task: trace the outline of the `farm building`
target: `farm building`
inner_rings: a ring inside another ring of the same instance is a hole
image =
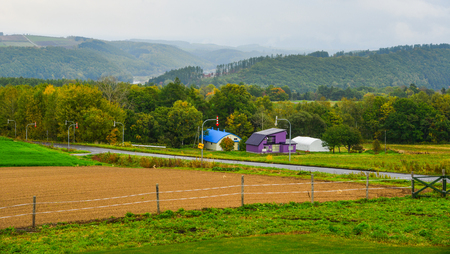
[[[289,153],[289,139],[286,139],[287,131],[283,129],[272,128],[261,131],[253,133],[246,142],[246,151],[253,153]],[[291,141],[291,148],[290,146],[291,153],[296,151],[295,141]]]
[[[315,138],[299,136],[292,139],[296,142],[296,150],[299,151],[322,152],[329,152],[329,148],[323,145],[323,141],[319,139]]]
[[[221,141],[226,138],[229,137],[232,141],[236,142],[234,144],[234,150],[238,150],[239,146],[238,145],[241,138],[236,135],[231,133],[225,132],[225,130],[220,131],[219,129],[216,130],[212,128],[211,128],[207,130],[206,134],[204,134],[203,139],[205,147],[205,149],[213,150],[218,151],[222,151],[222,149],[220,146]]]

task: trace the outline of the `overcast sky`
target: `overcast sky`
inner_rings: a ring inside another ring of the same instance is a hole
[[[0,32],[7,34],[28,34],[64,37],[73,35],[108,40],[147,39],[180,40],[196,43],[211,43],[230,46],[253,44],[282,48],[291,48],[315,50],[345,50],[372,49],[400,45],[450,43],[450,1],[442,0],[366,0],[225,0],[2,0],[0,10]]]

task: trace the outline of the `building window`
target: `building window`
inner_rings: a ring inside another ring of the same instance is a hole
[[[275,143],[275,137],[271,136],[268,136],[267,139],[267,143]]]
[[[280,151],[280,145],[273,145],[272,148],[272,152],[274,152],[275,153]]]

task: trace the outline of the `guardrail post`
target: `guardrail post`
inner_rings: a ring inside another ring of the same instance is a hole
[[[369,174],[371,174],[367,172],[366,175],[366,198],[368,201],[369,197]]]
[[[411,173],[411,188],[412,198],[415,198],[414,189],[414,174],[412,170]]]
[[[244,175],[242,175],[241,178],[241,206],[244,206]]]
[[[32,226],[33,230],[35,228],[35,224],[36,210],[36,196],[33,196],[33,206],[32,221]]]
[[[157,182],[156,186],[156,190],[157,206],[157,214],[161,213],[160,212],[159,196],[159,185]]]
[[[312,172],[311,175],[311,203],[314,203],[314,176]]]

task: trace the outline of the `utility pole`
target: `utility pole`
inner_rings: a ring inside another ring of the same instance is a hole
[[[202,136],[201,141],[202,145],[204,143],[203,142],[204,130],[203,132],[204,124],[208,121],[216,121],[216,125],[218,126],[219,125],[218,121],[218,117],[217,115],[216,119],[208,119],[203,122],[202,127],[201,138]],[[203,146],[202,146],[201,151],[201,165],[202,167],[203,159]]]
[[[289,130],[289,145],[288,149],[289,153],[289,161],[291,161],[291,124],[289,120],[285,119],[278,119],[276,115],[275,127],[276,125],[277,127],[277,121],[280,120],[284,120],[288,122],[290,127]]]
[[[123,123],[118,122],[117,123],[114,119],[114,128],[116,126],[116,122],[117,124],[121,124],[123,128],[122,141],[122,146],[124,143],[124,127]]]
[[[8,125],[10,122],[14,122],[15,126],[15,139],[16,137],[16,122],[17,121],[8,119]]]
[[[74,124],[68,126],[68,146],[67,150],[68,148],[67,152],[69,152],[70,146],[70,137],[69,139],[70,135],[70,129],[73,125],[74,129],[77,128],[78,128],[78,123],[74,123]]]
[[[34,125],[35,128],[36,126],[36,122],[32,123],[31,123],[26,126],[26,140],[27,142],[27,137],[28,135],[27,136],[28,132],[28,126],[33,125]]]
[[[76,122],[72,121],[65,120],[65,125],[69,124],[67,123],[71,123],[73,124],[69,126],[71,126],[75,124],[75,123]],[[74,128],[74,135],[73,142],[75,142],[75,125]]]

